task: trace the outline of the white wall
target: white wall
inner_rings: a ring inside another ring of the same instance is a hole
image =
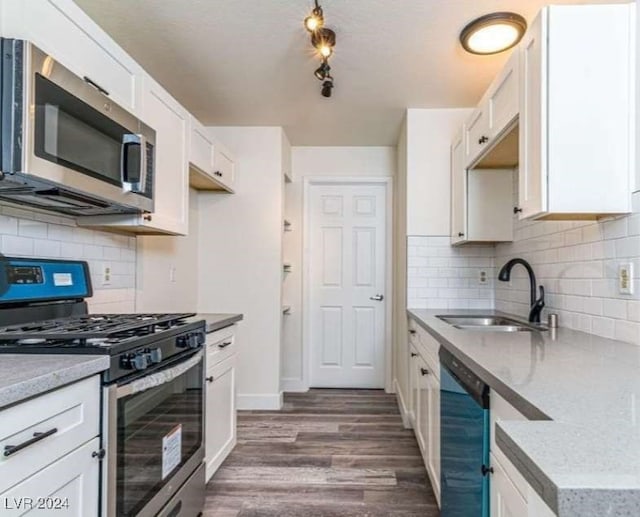
[[[407,218],[407,235],[436,236],[449,235],[450,207],[450,146],[453,138],[471,112],[471,109],[408,109],[407,114]]]
[[[285,261],[292,263],[292,271],[284,276],[284,303],[292,307],[291,314],[283,319],[283,343],[282,388],[286,391],[303,391],[308,388],[303,381],[302,331],[302,252],[303,185],[305,177],[332,176],[352,177],[356,176],[393,177],[396,167],[396,150],[392,147],[292,147],[292,162],[293,182],[285,185],[285,216],[292,224],[292,231],[284,234]]]
[[[138,236],[138,260],[136,290],[136,310],[140,312],[197,312],[198,268],[198,193],[191,188],[189,195],[189,223],[188,236]]]
[[[211,129],[214,135],[229,146],[236,156],[237,183],[235,195],[202,192],[199,196],[199,284],[198,307],[200,312],[244,313],[244,320],[238,327],[239,349],[237,371],[238,408],[258,408],[277,409],[281,406],[280,378],[281,302],[282,274],[282,147],[282,129],[275,127],[226,127]]]
[[[0,206],[0,253],[8,256],[79,260],[85,260],[89,263],[94,291],[94,295],[89,301],[90,312],[117,313],[134,312],[135,305],[136,237],[76,227],[74,218],[72,218],[9,206]],[[102,285],[100,274],[103,264],[108,264],[113,272],[109,286]]]

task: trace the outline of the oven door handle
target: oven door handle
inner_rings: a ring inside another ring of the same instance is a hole
[[[169,383],[196,365],[203,360],[203,352],[199,351],[188,359],[171,368],[137,379],[127,384],[118,387],[116,391],[117,399],[138,393]]]

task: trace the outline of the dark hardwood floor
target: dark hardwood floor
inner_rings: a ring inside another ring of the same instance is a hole
[[[243,411],[238,414],[238,444],[208,485],[204,516],[209,517],[284,517],[295,516],[314,517],[407,516],[438,517],[439,513],[413,432],[403,428],[395,397],[378,390],[343,390],[315,389],[303,394],[285,394],[284,408],[280,411]]]

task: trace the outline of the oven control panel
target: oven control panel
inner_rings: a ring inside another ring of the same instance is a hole
[[[47,301],[83,299],[92,296],[92,289],[88,264],[83,261],[13,258],[0,256],[0,304],[24,304]]]

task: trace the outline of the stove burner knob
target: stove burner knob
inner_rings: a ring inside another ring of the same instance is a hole
[[[121,365],[122,369],[137,370],[137,371],[146,369],[149,365],[150,361],[147,353],[139,352],[135,354],[130,354],[121,358]]]
[[[204,343],[205,339],[204,334],[199,332],[200,333],[189,333],[183,336],[178,337],[176,345],[180,348],[188,348],[195,349],[201,347]]]
[[[157,364],[161,362],[162,358],[162,352],[160,348],[156,348],[149,350],[148,355],[149,360],[151,364]]]
[[[137,353],[132,359],[133,366],[135,370],[142,370],[146,369],[149,365],[149,359],[148,354],[144,353]]]

